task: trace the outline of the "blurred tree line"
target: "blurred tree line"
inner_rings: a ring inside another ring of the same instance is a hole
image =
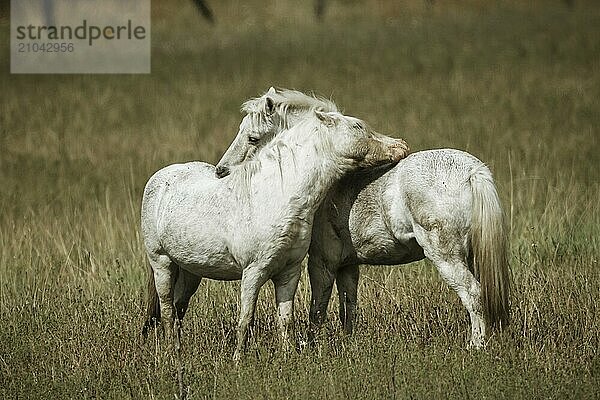
[[[219,19],[214,14],[210,5],[210,0],[190,0],[195,6],[201,16],[212,24]],[[314,9],[315,17],[321,20],[325,12],[327,0],[312,0]],[[0,0],[0,21],[7,21],[10,16],[10,0]],[[43,5],[46,15],[46,20],[50,24],[52,24],[53,18],[52,12],[54,3],[55,0],[39,0]],[[309,1],[306,1],[308,7]]]

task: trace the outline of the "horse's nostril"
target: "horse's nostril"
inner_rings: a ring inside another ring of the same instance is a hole
[[[224,166],[217,166],[215,170],[215,174],[218,178],[222,178],[228,175],[229,173],[229,168]]]

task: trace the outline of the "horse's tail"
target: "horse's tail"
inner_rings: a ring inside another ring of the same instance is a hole
[[[508,259],[507,234],[500,202],[491,173],[487,167],[482,165],[472,173],[470,179],[473,203],[472,204],[472,218],[470,232],[471,258],[473,271],[481,286],[482,308],[486,321],[490,327],[500,329],[507,326],[510,318],[510,310],[509,299],[511,284],[511,277]]]
[[[160,321],[161,314],[160,311],[160,304],[158,295],[155,284],[153,269],[149,266],[148,271],[149,269],[147,288],[148,292],[147,297],[147,309],[146,320],[142,330],[142,335],[146,338],[148,334],[149,329],[155,328]]]

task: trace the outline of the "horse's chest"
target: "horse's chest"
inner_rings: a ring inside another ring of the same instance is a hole
[[[310,244],[312,227],[306,220],[296,220],[289,224],[284,231],[285,240],[282,243],[283,247],[279,250],[287,254],[288,261],[293,263],[302,261],[308,250]]]
[[[263,247],[262,258],[270,260],[271,268],[274,268],[273,273],[277,273],[276,269],[284,268],[291,265],[299,264],[307,254],[310,243],[311,233],[311,225],[303,220],[293,220],[283,225],[279,225],[273,230],[270,240],[266,240]]]

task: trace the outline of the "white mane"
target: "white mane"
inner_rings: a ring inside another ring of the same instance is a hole
[[[338,108],[334,102],[328,99],[314,95],[315,94],[308,95],[299,91],[286,89],[279,89],[275,90],[270,90],[262,96],[251,99],[242,104],[241,111],[252,117],[253,124],[263,122],[269,117],[265,113],[265,105],[267,97],[271,98],[275,106],[275,111],[279,116],[284,127],[288,127],[287,120],[289,115],[295,115],[316,110],[327,112],[339,112]]]

